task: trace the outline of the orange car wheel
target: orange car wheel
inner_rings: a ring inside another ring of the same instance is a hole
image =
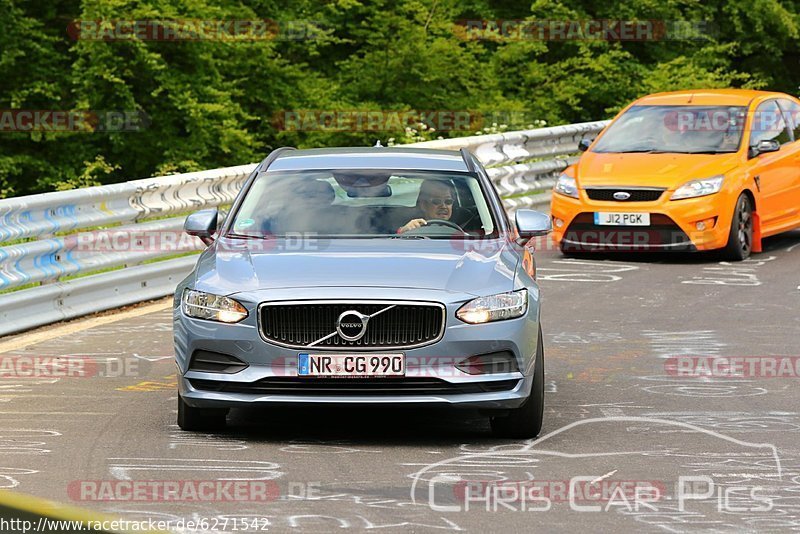
[[[724,252],[726,258],[735,261],[741,261],[749,257],[752,250],[753,240],[753,206],[749,196],[743,193],[739,197],[737,201],[731,226],[727,245]]]

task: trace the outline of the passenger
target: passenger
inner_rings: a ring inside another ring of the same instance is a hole
[[[262,228],[266,234],[274,234],[279,235],[304,232],[312,233],[319,232],[321,228],[330,229],[329,221],[336,220],[332,205],[335,199],[335,192],[333,187],[330,183],[320,180],[307,180],[295,186],[291,184],[285,184],[270,193],[270,204],[272,211]]]

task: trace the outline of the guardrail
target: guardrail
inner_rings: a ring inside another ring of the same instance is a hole
[[[0,200],[0,244],[21,241],[0,247],[0,291],[41,284],[0,295],[0,336],[83,315],[168,295],[182,278],[190,272],[196,260],[195,256],[166,259],[177,254],[203,250],[204,246],[199,240],[186,236],[174,242],[174,246],[161,246],[151,251],[145,242],[149,234],[180,235],[185,212],[231,203],[256,164],[232,167],[132,181],[118,184]],[[575,160],[578,140],[597,134],[609,121],[599,121],[522,131],[422,142],[408,146],[456,150],[466,146],[482,161],[508,209],[547,204],[554,177]],[[113,236],[129,236],[124,251],[114,247]],[[85,274],[90,276],[63,281],[65,277]],[[88,230],[110,225],[114,228],[104,231]]]

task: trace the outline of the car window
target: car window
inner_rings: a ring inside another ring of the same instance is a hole
[[[786,120],[789,124],[790,129],[793,131],[794,139],[796,141],[800,140],[800,104],[787,99],[780,99],[779,104]]]
[[[592,151],[617,153],[636,152],[699,153],[723,153],[736,152],[740,146],[744,122],[746,115],[746,108],[739,106],[714,106],[682,105],[664,106],[641,105],[631,107],[602,134]]]
[[[784,116],[774,99],[760,104],[752,118],[750,138],[750,146],[756,146],[760,142],[764,140],[776,140],[782,145],[792,141],[791,139]]]
[[[248,192],[235,216],[229,233],[258,237],[281,236],[304,234],[328,237],[397,237],[399,232],[405,236],[433,238],[456,238],[496,236],[497,232],[493,216],[480,182],[476,177],[464,174],[372,169],[268,172],[258,177]],[[412,220],[436,221],[422,228],[400,229]]]

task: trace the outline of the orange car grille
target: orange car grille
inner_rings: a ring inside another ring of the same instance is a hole
[[[655,201],[659,199],[666,189],[640,189],[608,188],[586,188],[587,195],[591,200],[621,202],[644,202]],[[627,198],[614,198],[615,193],[624,193],[630,196]]]
[[[654,248],[662,248],[690,250],[693,246],[689,238],[671,218],[662,214],[650,214],[650,226],[607,226],[594,224],[594,213],[582,213],[575,217],[564,233],[564,244],[565,250],[591,250],[609,247],[618,250],[624,250]]]

